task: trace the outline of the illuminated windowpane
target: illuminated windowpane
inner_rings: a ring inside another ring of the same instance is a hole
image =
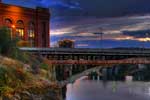
[[[35,37],[34,24],[31,22],[29,25],[28,36],[28,40],[31,46],[35,46]]]
[[[18,20],[16,24],[16,36],[23,40],[24,40],[24,33],[25,35],[24,30],[24,24],[22,20]]]
[[[22,39],[24,39],[24,29],[20,28],[17,28],[16,31],[18,37]]]

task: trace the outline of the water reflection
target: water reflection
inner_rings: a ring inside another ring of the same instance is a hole
[[[150,83],[148,82],[114,82],[100,81],[84,80],[80,80],[78,81],[77,81],[73,84],[68,84],[67,87],[67,95],[66,100],[150,100]]]

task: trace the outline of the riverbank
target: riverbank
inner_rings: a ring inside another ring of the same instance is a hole
[[[17,60],[12,59],[7,57],[1,56],[0,57],[0,100],[62,100],[61,87],[55,83],[55,82],[48,79],[46,72],[43,72],[43,69],[41,68],[38,69],[38,73],[34,74],[36,73],[34,72],[32,66],[23,63]]]

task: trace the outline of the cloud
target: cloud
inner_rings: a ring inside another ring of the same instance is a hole
[[[127,41],[138,42],[136,41],[143,42],[150,41],[150,38],[145,38],[144,34],[147,32],[149,32],[150,27],[149,22],[150,24],[150,17],[149,15],[145,15],[143,16],[129,16],[113,18],[103,18],[101,19],[92,17],[84,18],[80,21],[73,23],[64,23],[64,26],[62,21],[61,25],[62,23],[62,27],[60,29],[54,28],[51,32],[52,36],[51,38],[55,37],[55,40],[53,41],[57,41],[57,40],[67,38],[75,40],[76,43],[78,44],[78,41],[82,41],[79,45],[82,44],[86,44],[84,41],[88,42],[89,43],[92,41],[100,41],[100,35],[94,34],[96,32],[100,32],[100,31],[104,33],[102,36],[103,41],[105,40],[110,41],[110,40],[114,42],[112,43],[111,44],[115,46],[113,43],[119,43],[113,41]],[[138,32],[143,35],[138,36],[137,32]],[[96,45],[95,42],[93,45]],[[90,47],[91,45],[88,44]],[[127,42],[126,45],[128,45]],[[102,30],[99,29],[101,28]],[[85,45],[84,47],[86,47]],[[141,31],[142,30],[144,31]],[[57,39],[56,38],[57,36]]]
[[[136,38],[143,38],[150,37],[150,30],[138,30],[136,31],[123,31],[124,36],[125,35],[132,36]]]
[[[52,29],[51,33],[52,35],[59,34],[63,34],[72,33],[75,35],[73,36],[78,35],[79,37],[80,33],[82,35],[86,33],[87,33],[88,36],[90,34],[88,33],[103,32],[105,34],[116,34],[120,33],[120,34],[125,31],[133,31],[144,30],[148,30],[150,27],[150,19],[149,15],[145,15],[147,16],[135,16],[127,17],[129,16],[124,17],[112,18],[102,18],[100,19],[92,17],[84,18],[83,18],[76,22],[76,20],[74,21],[73,19],[72,23],[70,22],[62,22],[62,24],[60,20],[60,22],[55,21],[57,22],[54,24],[52,24]],[[60,26],[62,27],[59,27]]]
[[[54,9],[55,7],[55,9],[59,8],[68,9],[81,9],[80,4],[77,2],[66,2],[66,0],[4,0],[4,2],[12,4],[20,5],[28,7],[33,7],[40,6],[52,8]]]
[[[95,1],[89,0],[3,0],[4,2],[14,4],[30,7],[40,6],[49,7],[52,11],[55,16],[75,16],[73,15],[80,16],[88,16],[105,17],[123,16],[125,15],[142,14],[149,13],[150,11],[150,5],[149,7],[150,1],[148,0],[112,0],[93,0]]]

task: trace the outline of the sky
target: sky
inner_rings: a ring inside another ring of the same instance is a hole
[[[27,7],[35,8],[36,6],[40,6],[49,8],[51,12],[52,16],[51,15],[50,30],[50,40],[51,46],[56,46],[58,41],[64,39],[70,39],[74,40],[76,48],[106,48],[129,47],[139,47],[150,48],[150,8],[149,3],[150,5],[150,0],[3,0],[4,3],[19,5]],[[98,33],[102,33],[102,35],[100,34]]]

